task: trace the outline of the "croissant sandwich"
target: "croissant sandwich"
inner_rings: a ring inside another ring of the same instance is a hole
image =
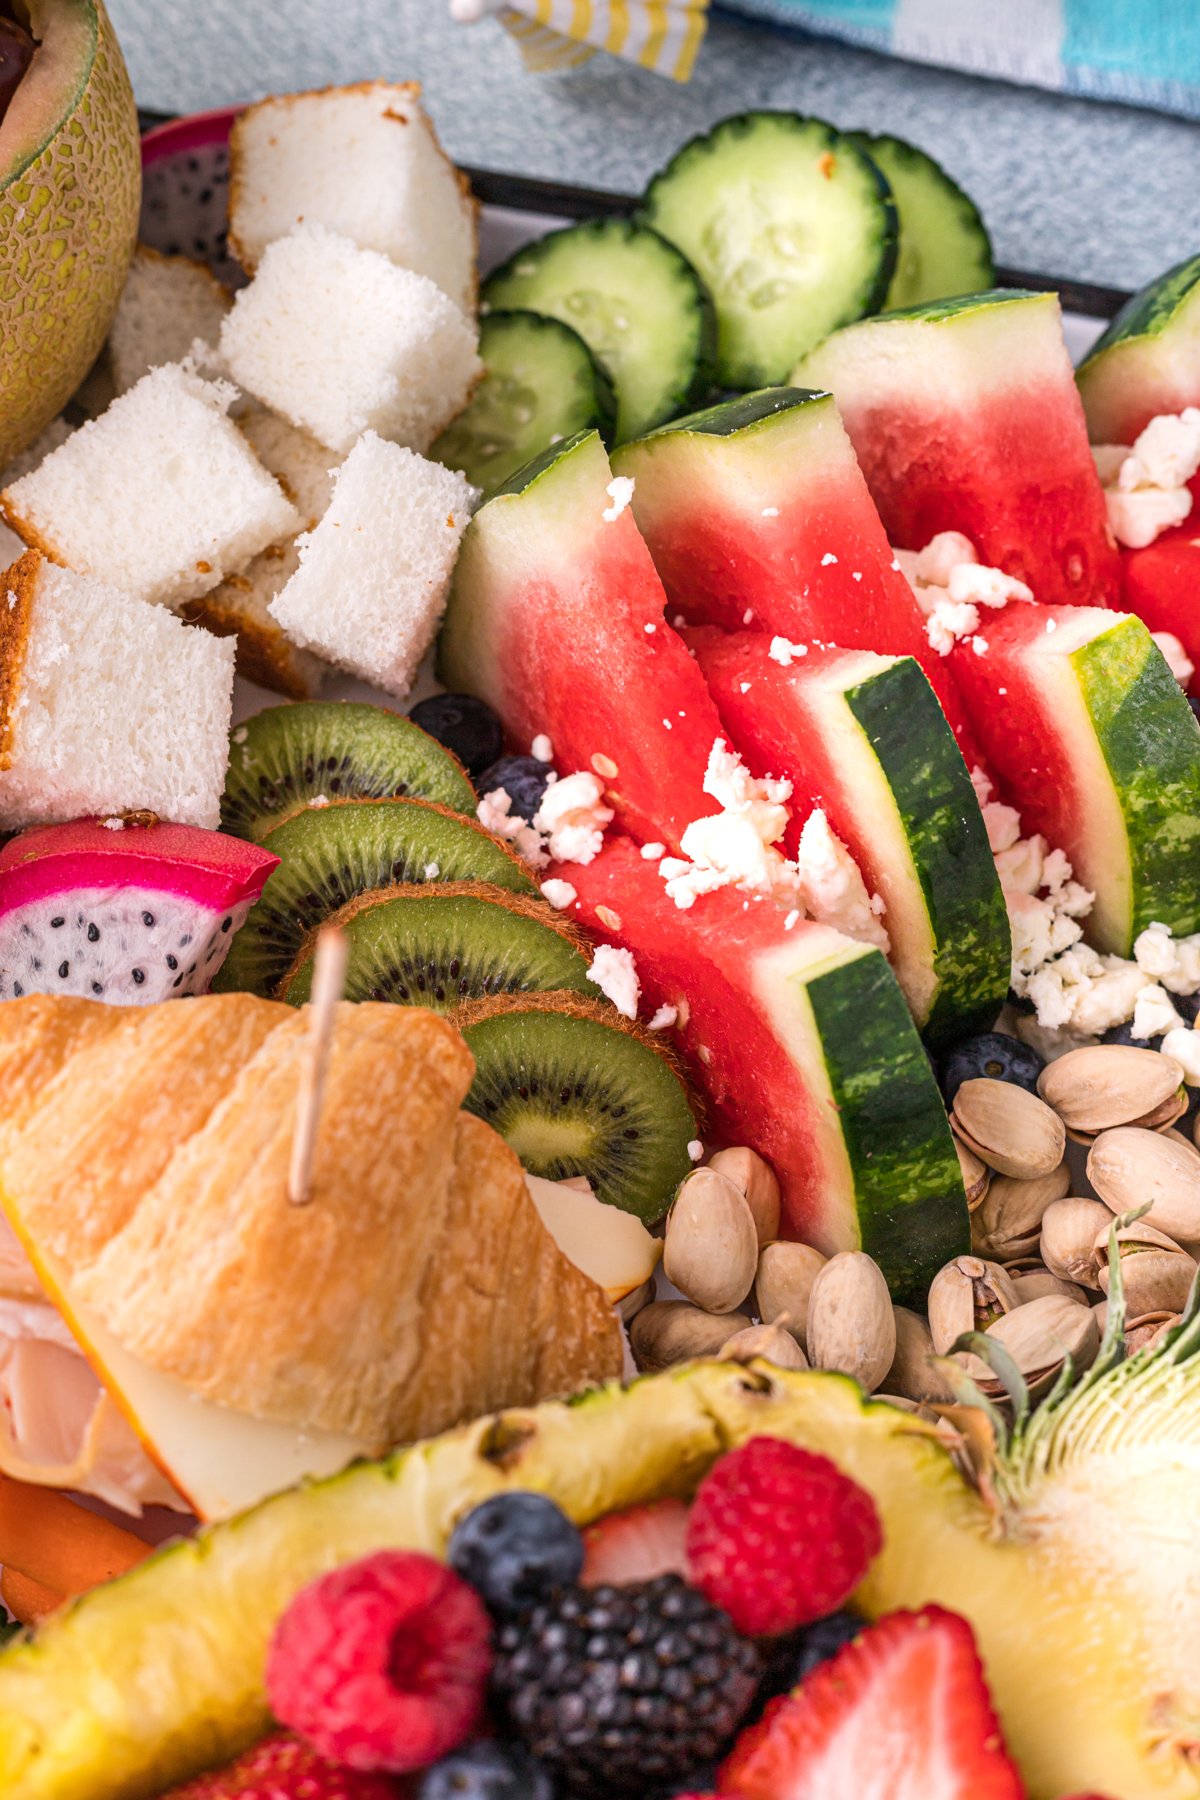
[[[0,1231],[0,1472],[92,1494],[131,1512],[157,1500],[212,1518],[240,1508],[269,1492],[498,1407],[529,1404],[620,1373],[620,1328],[603,1292],[562,1255],[538,1217],[516,1158],[489,1126],[460,1109],[474,1075],[471,1053],[447,1021],[418,1009],[366,1003],[337,1007],[306,1205],[289,1202],[288,1171],[309,1036],[306,1013],[247,995],[225,995],[132,1010],[39,995],[0,1007],[0,1201],[8,1226]]]

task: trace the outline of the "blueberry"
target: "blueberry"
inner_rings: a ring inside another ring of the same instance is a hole
[[[1200,1010],[1200,992],[1192,995],[1171,995],[1172,1002],[1176,1010],[1187,1024],[1194,1025]]]
[[[1200,699],[1194,696],[1188,696],[1189,704],[1195,717],[1200,721]]]
[[[815,1622],[804,1630],[795,1667],[795,1681],[801,1681],[855,1638],[864,1628],[864,1620],[848,1612],[842,1611]]]
[[[428,1770],[417,1791],[418,1800],[553,1800],[554,1788],[548,1773],[519,1746],[490,1740],[474,1743],[453,1753]]]
[[[947,1105],[951,1105],[959,1087],[966,1080],[980,1078],[1004,1080],[1036,1093],[1037,1079],[1044,1065],[1043,1060],[1034,1050],[1014,1037],[1000,1032],[990,1032],[960,1041],[944,1057],[941,1067],[941,1086]]]
[[[531,822],[539,809],[549,783],[552,767],[532,757],[509,756],[500,758],[484,771],[476,781],[477,792],[482,796],[498,788],[503,788],[512,799],[511,814]]]
[[[575,1582],[584,1564],[584,1547],[581,1534],[557,1505],[542,1495],[520,1490],[494,1496],[472,1510],[456,1526],[449,1543],[448,1562],[478,1592],[491,1612],[504,1616],[521,1612],[559,1587]]]
[[[1134,1037],[1132,1019],[1110,1028],[1101,1034],[1100,1040],[1103,1044],[1123,1047],[1154,1048],[1153,1044],[1144,1038],[1138,1039]]]
[[[502,726],[493,709],[484,702],[469,695],[446,693],[427,698],[412,708],[409,715],[414,722],[457,756],[471,776],[477,775],[500,757],[503,749]]]

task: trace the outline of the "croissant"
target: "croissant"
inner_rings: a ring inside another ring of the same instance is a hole
[[[465,1042],[446,1020],[419,1009],[368,1003],[338,1005],[313,1163],[310,1204],[291,1205],[286,1181],[308,1031],[306,1012],[241,994],[122,1010],[83,1000],[34,996],[0,1006],[0,1203],[66,1319],[90,1318],[136,1362],[180,1382],[187,1393],[256,1420],[336,1435],[372,1451],[441,1430],[487,1410],[532,1402],[619,1374],[623,1358],[619,1325],[602,1292],[564,1257],[538,1218],[516,1157],[487,1124],[460,1110],[474,1073]]]

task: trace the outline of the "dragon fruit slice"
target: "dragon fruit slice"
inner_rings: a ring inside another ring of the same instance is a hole
[[[149,813],[30,829],[0,849],[0,1000],[37,992],[81,996],[123,1005],[140,1005],[205,992],[278,859],[255,845],[215,832],[160,821]]]

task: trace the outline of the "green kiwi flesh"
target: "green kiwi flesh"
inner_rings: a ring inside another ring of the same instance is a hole
[[[315,799],[416,797],[474,816],[477,798],[465,773],[451,753],[409,719],[367,703],[314,701],[269,707],[232,731],[229,768],[221,812],[221,829],[250,841],[262,842],[266,833]]]
[[[667,1056],[611,1010],[570,995],[547,995],[494,1000],[463,1008],[456,1020],[476,1060],[476,1077],[464,1104],[503,1136],[529,1172],[555,1180],[585,1175],[599,1198],[654,1224],[666,1214],[677,1186],[692,1166],[687,1146],[699,1133],[682,1079]]]
[[[334,918],[344,931],[349,951],[343,997],[350,1001],[377,1001],[422,1006],[447,1014],[465,1002],[503,994],[569,990],[585,995],[596,991],[587,982],[589,959],[573,932],[545,904],[486,885],[456,883],[387,889],[359,897]],[[317,934],[308,936],[279,996],[294,1006],[310,1001]]]
[[[266,833],[261,844],[281,858],[238,935],[214,985],[214,991],[243,991],[274,998],[300,950],[304,938],[357,895],[391,885],[439,881],[481,881],[514,892],[536,895],[535,881],[525,864],[474,821],[418,799],[402,800],[349,800],[303,811]]]

